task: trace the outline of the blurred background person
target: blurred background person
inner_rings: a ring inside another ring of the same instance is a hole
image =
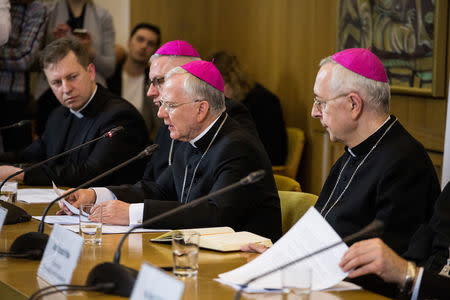
[[[46,17],[46,9],[39,1],[21,0],[13,0],[11,3],[11,30],[9,36],[8,42],[0,48],[0,106],[2,109],[2,115],[0,119],[0,127],[6,126],[17,122],[30,117],[28,107],[30,101],[29,84],[29,71],[38,54],[44,32]],[[1,131],[5,151],[14,151],[22,149],[31,143],[31,128],[28,122],[27,126],[23,126]]]
[[[4,45],[8,40],[10,32],[11,27],[10,14],[10,1],[8,0],[0,0],[0,46]]]
[[[260,84],[252,80],[238,60],[236,56],[224,51],[220,51],[211,56],[214,60],[214,65],[218,68],[222,75],[224,80],[224,91],[225,97],[239,101],[247,107],[255,123],[260,138],[271,161],[272,165],[281,165],[285,163],[287,152],[287,138],[286,129],[280,102],[277,96],[272,93]]]
[[[132,29],[128,43],[128,52],[123,59],[117,61],[114,75],[107,79],[107,83],[110,90],[133,104],[142,115],[145,121],[150,134],[153,138],[161,122],[157,117],[157,109],[153,102],[152,97],[147,96],[147,92],[149,83],[149,58],[153,55],[160,45],[161,38],[160,31],[158,27],[148,23],[139,23]]]

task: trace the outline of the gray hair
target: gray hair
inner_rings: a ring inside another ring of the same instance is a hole
[[[215,115],[222,113],[225,109],[225,98],[223,93],[211,85],[193,75],[181,67],[175,67],[168,72],[165,77],[165,82],[171,77],[177,74],[188,74],[184,81],[184,89],[187,94],[192,98],[202,99],[206,100],[209,104],[211,113]]]
[[[378,81],[367,78],[344,67],[339,64],[330,56],[321,60],[320,65],[321,67],[326,64],[333,64],[333,70],[331,80],[331,86],[333,91],[337,94],[341,94],[353,92],[357,92],[365,102],[375,109],[389,114],[390,108],[390,88],[388,83]]]

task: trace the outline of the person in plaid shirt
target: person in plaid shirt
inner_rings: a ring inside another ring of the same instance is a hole
[[[14,0],[11,3],[11,30],[8,42],[0,48],[0,106],[2,109],[2,116],[0,119],[0,126],[9,125],[25,118],[26,109],[29,99],[28,73],[38,54],[44,32],[46,19],[46,9],[40,1]],[[31,141],[31,132],[28,127],[28,133],[11,130],[2,132],[3,136],[3,144],[6,150],[13,150],[21,148]],[[17,128],[19,131],[25,128]],[[27,136],[26,141],[23,136]]]

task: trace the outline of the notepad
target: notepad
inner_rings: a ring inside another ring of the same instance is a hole
[[[231,227],[212,227],[208,228],[184,229],[179,231],[196,231],[200,233],[200,240],[199,247],[222,252],[239,251],[241,247],[250,243],[261,244],[267,247],[273,246],[271,240],[269,239],[247,231],[235,232]],[[153,242],[171,242],[172,234],[173,230],[150,240]]]

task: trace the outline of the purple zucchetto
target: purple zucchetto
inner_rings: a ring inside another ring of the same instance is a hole
[[[367,78],[377,81],[384,82],[388,82],[388,78],[384,67],[380,59],[374,54],[370,50],[362,48],[349,48],[351,49],[346,49],[335,54],[332,57],[337,63],[350,70]]]
[[[188,43],[184,41],[180,40],[174,40],[176,41],[171,41],[166,43],[159,48],[154,54],[165,55],[188,56],[195,57],[200,57],[197,51]]]
[[[224,91],[224,84],[222,76],[218,69],[214,65],[212,62],[203,61],[202,59],[197,61],[193,61],[186,64],[181,67],[191,74],[204,81],[209,84],[223,93]]]

